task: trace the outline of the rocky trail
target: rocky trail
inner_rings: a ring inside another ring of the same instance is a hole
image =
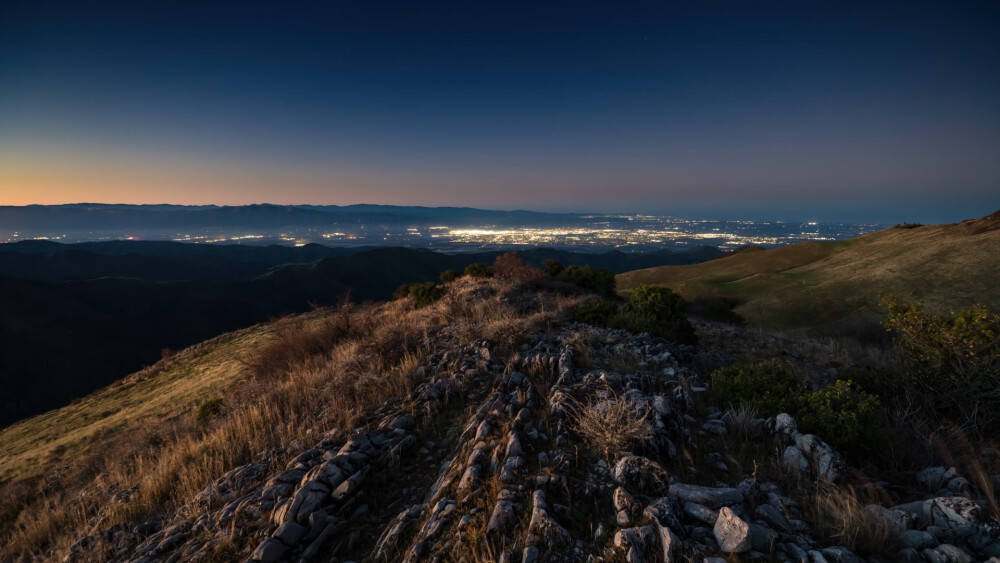
[[[343,437],[332,435],[313,444],[291,443],[282,451],[262,451],[251,464],[231,470],[167,519],[155,518],[136,526],[121,525],[78,539],[66,560],[86,560],[99,543],[115,561],[430,561],[630,561],[715,561],[716,556],[736,560],[835,562],[864,561],[849,550],[822,540],[790,494],[736,457],[729,446],[743,442],[773,456],[778,467],[812,481],[838,481],[851,471],[841,456],[818,437],[799,433],[791,416],[743,420],[710,405],[706,379],[689,367],[690,350],[645,335],[570,323],[529,339],[509,361],[503,361],[483,342],[432,354],[410,375],[417,384],[409,397],[393,399],[364,417],[368,423]],[[889,524],[889,560],[944,562],[978,561],[1000,556],[1000,523],[984,508],[962,494],[962,483],[944,469],[932,475],[941,490],[925,499],[896,506],[871,506],[865,509]],[[653,432],[621,453],[605,455],[589,446],[576,430],[574,418],[581,409],[605,409],[622,400],[630,403]],[[284,468],[270,469],[278,455],[294,456]]]

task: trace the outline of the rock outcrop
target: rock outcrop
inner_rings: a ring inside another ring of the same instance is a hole
[[[167,519],[79,538],[67,560],[86,560],[93,542],[115,543],[114,561],[184,561],[246,559],[255,562],[353,560],[396,561],[476,560],[523,561],[699,561],[728,554],[743,554],[751,560],[800,561],[860,561],[849,549],[820,542],[798,506],[778,485],[747,474],[733,478],[732,461],[711,448],[731,432],[719,409],[695,408],[709,389],[704,379],[679,360],[687,351],[661,339],[584,325],[564,325],[533,336],[504,364],[485,341],[430,355],[414,372],[414,390],[365,415],[366,425],[348,432],[336,431],[309,446],[295,442],[280,450],[261,452],[251,463],[226,473]],[[965,561],[1000,556],[1000,523],[981,506],[962,496],[943,496],[895,507],[871,506],[871,513],[889,523],[902,561]],[[612,398],[629,401],[651,427],[653,435],[608,458],[590,449],[574,429],[573,412]],[[817,436],[800,433],[789,415],[756,423],[769,430],[784,467],[825,481],[838,481],[848,468],[842,457]],[[957,477],[932,471],[922,478],[933,488],[945,486]],[[588,342],[587,360],[581,358],[580,342]]]

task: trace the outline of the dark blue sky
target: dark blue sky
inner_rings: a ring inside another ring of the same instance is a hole
[[[743,217],[947,221],[986,214],[1000,207],[1000,3],[910,2],[892,4],[799,2],[781,6],[752,2],[633,3],[476,3],[278,2],[193,3],[170,1],[53,3],[5,1],[0,9],[0,205],[84,201],[196,203],[388,203],[607,212],[616,211]]]

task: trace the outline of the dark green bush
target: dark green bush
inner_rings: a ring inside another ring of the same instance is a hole
[[[558,276],[562,272],[564,268],[561,263],[555,260],[551,259],[547,259],[542,262],[545,271],[551,276]]]
[[[631,324],[649,326],[648,332],[675,342],[694,345],[697,341],[694,329],[686,315],[688,305],[686,301],[668,288],[648,285],[641,285],[631,292],[622,320]]]
[[[575,322],[585,323],[597,326],[608,326],[609,320],[617,311],[615,304],[604,299],[598,298],[593,298],[585,301],[574,310],[573,318]]]
[[[724,403],[734,407],[744,404],[751,406],[762,416],[774,416],[783,412],[796,415],[799,411],[806,388],[802,380],[788,364],[775,360],[759,363],[748,362],[735,364],[715,370],[710,377],[713,393]]]
[[[588,266],[570,266],[563,269],[559,275],[563,279],[581,287],[609,297],[614,296],[615,292],[615,276],[613,272],[605,269],[599,269]]]
[[[664,330],[663,326],[650,316],[641,314],[633,310],[626,306],[622,306],[608,319],[607,326],[627,330],[634,333],[649,333],[655,336],[659,336],[670,339]]]
[[[452,269],[448,269],[441,273],[440,276],[441,281],[445,283],[449,283],[459,278],[463,275],[462,273]]]
[[[851,380],[839,380],[825,388],[805,395],[796,418],[801,431],[817,435],[838,449],[859,452],[876,450],[883,442],[887,428],[884,413],[877,397],[858,388]]]
[[[690,314],[708,321],[722,322],[742,327],[745,323],[745,319],[733,310],[739,304],[734,300],[723,297],[715,297],[713,298],[700,298],[693,301],[690,305]]]
[[[432,304],[440,299],[446,293],[446,289],[437,285],[433,281],[420,284],[414,284],[410,286],[410,294],[413,298],[414,308],[422,308]]]
[[[482,263],[474,263],[467,266],[464,271],[466,275],[475,278],[489,278],[494,276],[494,270],[490,265]]]
[[[222,412],[223,402],[222,398],[216,398],[214,399],[206,400],[200,405],[197,411],[196,419],[198,423],[202,424],[206,422],[211,418],[218,415]]]
[[[397,287],[393,292],[391,296],[392,300],[396,300],[404,298],[411,294],[411,289],[414,284],[407,283],[409,284],[403,284]]]
[[[981,307],[953,313],[947,317],[926,313],[920,304],[912,304],[894,298],[883,301],[889,310],[884,324],[893,338],[899,379],[896,383],[896,392],[918,407],[922,416],[929,421],[948,422],[981,435],[1000,433],[1000,316]]]

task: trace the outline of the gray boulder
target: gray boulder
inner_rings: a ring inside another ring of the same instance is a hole
[[[751,547],[750,525],[738,516],[728,507],[723,506],[720,511],[714,527],[714,536],[721,551],[728,553],[741,553],[750,551]]]

